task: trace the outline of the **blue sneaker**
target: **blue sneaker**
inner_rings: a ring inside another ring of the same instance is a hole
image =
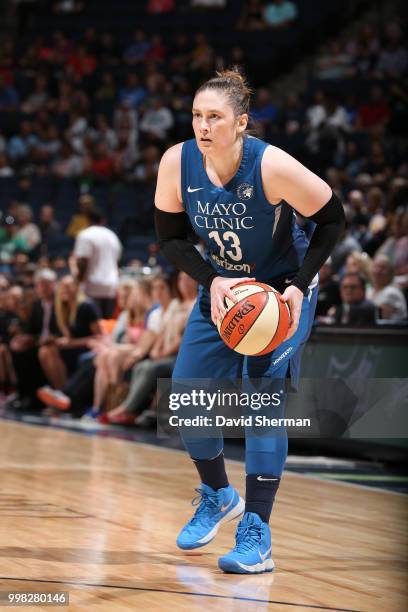
[[[230,485],[217,491],[202,483],[199,488],[195,489],[199,495],[191,501],[193,506],[198,506],[193,517],[182,529],[177,539],[177,544],[181,549],[188,550],[201,547],[209,543],[216,535],[220,525],[222,522],[229,521],[240,515],[244,511],[245,503],[234,488]]]
[[[271,556],[272,551],[270,530],[268,524],[263,522],[257,513],[247,512],[238,525],[236,536],[236,546],[231,552],[219,558],[218,565],[224,572],[241,574],[269,572],[274,569],[274,563]]]

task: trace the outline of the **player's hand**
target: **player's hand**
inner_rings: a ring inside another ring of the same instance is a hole
[[[211,299],[211,317],[214,324],[217,325],[217,320],[222,320],[226,313],[226,308],[224,299],[227,297],[233,302],[237,302],[236,298],[231,290],[233,287],[241,282],[248,281],[253,281],[256,279],[247,277],[239,278],[229,278],[218,276],[212,281],[210,289]]]
[[[290,316],[290,326],[285,340],[291,338],[295,333],[298,327],[299,323],[304,295],[302,291],[295,286],[291,285],[292,286],[287,287],[281,297],[282,301],[287,303],[289,308]]]

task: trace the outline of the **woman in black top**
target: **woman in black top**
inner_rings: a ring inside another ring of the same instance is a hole
[[[55,304],[55,312],[57,323],[61,336],[50,338],[49,342],[39,349],[39,358],[41,365],[48,380],[54,388],[60,389],[64,386],[67,376],[72,374],[76,369],[79,356],[88,350],[89,341],[101,333],[99,312],[95,304],[82,293],[76,280],[72,276],[68,275],[62,278],[57,289]]]

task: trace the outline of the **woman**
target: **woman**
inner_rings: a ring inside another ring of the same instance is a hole
[[[162,321],[168,317],[171,321],[179,300],[173,299],[171,281],[169,277],[162,275],[154,278],[151,282],[151,301],[149,297],[146,302],[145,329],[138,339],[136,344],[126,344],[119,348],[117,355],[120,360],[120,370],[125,371],[133,367],[135,363],[145,358],[151,349],[162,326]],[[45,403],[63,410],[71,409],[76,410],[80,407],[80,413],[82,414],[87,407],[86,416],[94,419],[100,415],[100,405],[97,401],[103,402],[101,398],[106,389],[101,375],[98,384],[99,397],[89,392],[89,387],[92,388],[96,373],[95,367],[92,363],[81,366],[80,370],[65,385],[64,392],[49,389],[43,390],[41,398]],[[91,341],[89,346],[101,353],[113,347],[111,343],[102,342],[98,337],[97,341]],[[139,281],[141,287],[145,287],[145,292],[150,285],[144,281]],[[115,337],[119,340],[126,338],[123,331]],[[159,304],[159,307],[151,307],[151,302]]]
[[[160,340],[163,329],[168,326],[176,327],[176,323],[180,307],[180,301],[173,297],[172,283],[170,278],[166,275],[158,275],[152,281],[152,293],[153,301],[160,305],[149,315],[148,327],[139,344],[128,351],[122,363],[122,368],[126,370],[139,367],[135,364],[142,364],[144,359],[149,356],[151,352]],[[121,404],[104,415],[101,415],[100,421],[103,423],[130,424],[134,423],[134,417],[127,409],[126,405]]]
[[[157,377],[162,378],[171,376],[177,354],[185,327],[197,296],[197,283],[185,273],[181,272],[178,277],[177,288],[180,295],[180,300],[173,311],[171,317],[165,317],[162,327],[149,353],[148,357],[133,367],[129,392],[124,401],[116,408],[101,417],[100,422],[105,423],[120,423],[141,424],[135,421],[135,415],[139,414],[146,408],[156,387]],[[150,416],[146,413],[145,418]]]
[[[11,339],[16,333],[20,332],[24,322],[24,310],[23,306],[24,298],[24,292],[21,286],[15,285],[10,287],[5,291],[0,291],[0,393],[7,395],[15,390],[17,383],[16,375],[13,364],[9,348]]]
[[[295,383],[299,369],[300,352],[309,334],[316,303],[318,270],[327,259],[344,227],[344,214],[342,204],[326,183],[285,152],[246,134],[249,110],[250,92],[242,76],[234,71],[224,71],[200,86],[193,101],[193,126],[195,139],[171,147],[163,156],[159,170],[155,203],[156,229],[163,253],[174,266],[186,272],[201,285],[198,298],[185,331],[173,373],[173,379],[218,379],[262,377],[280,379],[290,376]],[[268,523],[287,454],[287,437],[246,437],[246,494],[245,513],[238,527],[235,548],[219,559],[219,567],[226,572],[250,573],[272,571],[271,541]],[[214,324],[225,315],[225,296],[235,302],[231,287],[253,276],[278,288],[290,309],[291,321],[288,336],[269,356],[244,358],[224,345]],[[201,482],[197,512],[180,533],[176,543],[184,550],[203,546],[214,538],[221,522],[237,517],[244,509],[244,502],[228,481],[224,464],[222,439],[206,437],[184,437],[183,441],[197,469]],[[309,245],[304,233],[294,223],[294,210],[317,224]],[[207,247],[207,254],[204,260],[190,241],[188,220]]]
[[[367,253],[363,252],[354,251],[347,257],[344,272],[345,273],[353,273],[360,274],[365,280],[369,282],[371,277],[371,271],[372,261],[370,257]]]
[[[152,306],[150,282],[143,280],[135,282],[130,294],[125,315],[122,319],[123,332],[117,337],[117,342],[106,345],[98,349],[94,362],[96,369],[94,384],[94,396],[93,411],[98,413],[103,404],[109,386],[118,385],[124,370],[123,366],[129,356],[137,345],[148,325],[147,313]]]
[[[61,336],[56,338],[50,338],[49,342],[41,347],[39,351],[39,359],[43,370],[50,384],[56,389],[62,389],[67,379],[67,375],[71,375],[77,368],[79,356],[83,353],[88,351],[90,341],[101,333],[99,312],[93,302],[85,297],[80,291],[78,282],[70,275],[66,275],[61,279],[57,290],[55,302],[55,313],[57,323]],[[38,397],[47,404],[48,386],[38,390]]]

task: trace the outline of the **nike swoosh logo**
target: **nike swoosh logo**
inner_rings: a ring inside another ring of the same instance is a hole
[[[188,185],[187,191],[190,193],[196,192],[196,191],[204,189],[205,188],[192,188],[189,186]]]
[[[280,479],[276,478],[264,478],[260,476],[258,476],[257,479],[259,481],[277,481]]]
[[[233,499],[231,499],[231,501],[226,505],[221,507],[221,512],[225,512],[231,505],[233,503]]]
[[[285,279],[285,284],[290,284],[292,281],[292,279]]]
[[[265,561],[266,557],[271,553],[271,547],[263,554],[259,551],[261,550],[258,550],[260,557],[262,561]]]

